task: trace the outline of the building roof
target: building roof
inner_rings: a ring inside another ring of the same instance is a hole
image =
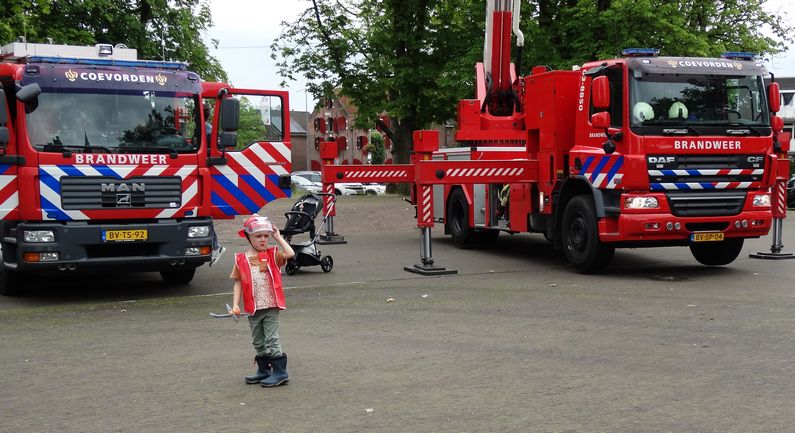
[[[291,135],[307,135],[309,113],[305,111],[294,111],[290,110],[290,129]]]

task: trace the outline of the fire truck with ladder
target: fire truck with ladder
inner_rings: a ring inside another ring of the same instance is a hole
[[[158,271],[167,284],[186,284],[193,278],[196,268],[210,260],[214,239],[213,219],[227,219],[256,212],[271,200],[289,196],[290,144],[288,96],[286,92],[233,88],[225,83],[204,82],[181,62],[139,60],[135,49],[104,44],[88,47],[17,42],[2,46],[0,68],[0,252],[0,294],[22,291],[32,274],[113,273]],[[245,109],[260,116],[247,135],[249,143],[238,143],[241,110]]]
[[[438,222],[459,246],[495,241],[500,233],[542,233],[578,272],[595,272],[609,264],[616,248],[687,246],[697,262],[712,266],[729,264],[739,256],[745,239],[764,236],[785,217],[785,184],[789,169],[786,153],[790,144],[778,115],[780,100],[778,83],[764,84],[768,74],[760,60],[741,52],[727,53],[720,58],[660,57],[655,49],[629,49],[619,58],[589,62],[572,70],[554,70],[540,65],[525,76],[520,69],[524,40],[518,24],[520,2],[488,1],[483,63],[476,63],[476,98],[459,101],[455,137],[459,147],[439,149],[437,130],[414,131],[411,164],[376,166],[332,165],[337,151],[336,142],[321,143],[322,175],[327,188],[335,182],[412,182],[412,199],[422,237],[420,262],[405,270],[429,275],[451,271],[435,264],[431,252],[430,229]],[[516,36],[516,63],[510,62],[512,33]]]

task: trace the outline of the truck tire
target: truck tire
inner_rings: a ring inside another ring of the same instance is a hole
[[[693,256],[699,263],[709,266],[719,266],[726,265],[734,261],[739,255],[743,247],[744,239],[740,238],[733,238],[718,242],[708,242],[691,244],[690,249]]]
[[[600,241],[594,204],[590,197],[585,195],[581,195],[573,197],[565,207],[562,223],[562,237],[564,253],[567,260],[578,272],[585,273],[595,272],[607,266],[614,256],[615,248]]]
[[[191,282],[194,276],[196,268],[192,266],[192,268],[183,269],[167,271],[161,271],[160,274],[164,282],[168,285],[185,285]]]
[[[457,188],[452,191],[449,197],[446,210],[446,219],[448,230],[452,239],[457,246],[462,247],[471,245],[475,240],[474,229],[469,226],[469,211],[466,197],[462,189]]]

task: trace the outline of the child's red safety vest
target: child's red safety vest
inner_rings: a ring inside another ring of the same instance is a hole
[[[240,273],[240,281],[242,289],[243,309],[246,312],[252,314],[256,311],[256,304],[254,300],[251,267],[248,258],[245,253],[235,253],[235,262]],[[270,282],[273,288],[277,307],[281,310],[286,309],[286,305],[282,283],[280,270],[276,263],[276,247],[272,247],[267,249],[264,253],[269,273]]]

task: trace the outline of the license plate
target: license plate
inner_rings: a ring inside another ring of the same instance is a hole
[[[105,242],[115,242],[138,241],[144,241],[148,239],[148,231],[145,229],[138,229],[134,230],[102,230],[102,240]]]
[[[724,233],[720,232],[709,232],[705,233],[695,233],[691,234],[691,242],[701,242],[724,241]]]

